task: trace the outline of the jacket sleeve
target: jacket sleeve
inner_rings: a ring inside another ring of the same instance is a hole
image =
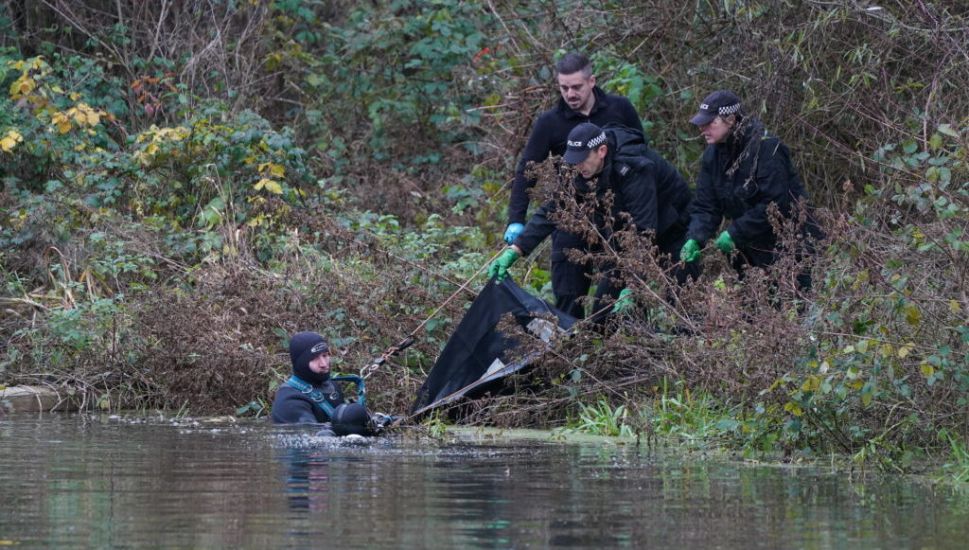
[[[712,173],[715,163],[714,153],[712,149],[708,149],[702,157],[700,174],[697,181],[696,196],[692,204],[690,223],[686,238],[696,240],[702,245],[712,237],[713,233],[719,226],[722,220],[722,208],[715,194],[713,187],[714,178]]]
[[[527,256],[546,238],[552,233],[555,228],[555,223],[548,218],[549,214],[555,210],[555,206],[554,202],[550,201],[541,206],[531,217],[521,235],[517,238],[513,244],[519,247],[523,251],[523,256]]]
[[[525,172],[530,162],[542,162],[549,156],[551,145],[549,138],[551,131],[550,120],[544,115],[539,117],[536,122],[517,166],[512,186],[508,211],[508,223],[524,223],[530,200],[527,190],[534,186],[535,181],[526,177]]]
[[[747,243],[761,239],[765,236],[774,234],[768,215],[768,208],[771,203],[775,203],[783,215],[789,214],[793,199],[791,191],[791,181],[794,176],[793,169],[787,148],[777,140],[765,140],[761,145],[757,169],[752,184],[756,186],[751,197],[751,207],[733,221],[727,229],[733,239],[739,244]]]
[[[621,200],[620,209],[630,214],[638,232],[652,231],[656,233],[658,224],[658,209],[657,190],[654,166],[653,162],[644,162],[638,166],[633,167],[629,173],[623,176],[618,190]]]

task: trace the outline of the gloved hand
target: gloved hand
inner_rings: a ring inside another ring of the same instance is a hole
[[[376,412],[370,417],[375,431],[380,431],[391,426],[399,420],[399,417],[378,412]]]
[[[694,239],[689,239],[684,244],[680,252],[680,260],[686,263],[690,263],[696,261],[700,258],[700,247],[698,242]]]
[[[634,300],[632,296],[632,291],[628,288],[623,288],[613,306],[612,311],[613,314],[621,314],[631,310],[634,306]]]
[[[514,248],[508,246],[489,267],[488,274],[490,278],[496,278],[499,282],[504,280],[507,276],[510,268],[520,256],[519,252]]]
[[[512,244],[523,231],[525,227],[522,223],[512,223],[507,226],[503,239],[508,245]]]
[[[728,231],[723,231],[718,237],[715,241],[715,244],[719,250],[725,254],[731,253],[735,248],[735,244],[731,236]]]

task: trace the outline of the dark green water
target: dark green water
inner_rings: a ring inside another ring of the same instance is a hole
[[[148,420],[137,422],[94,416],[0,416],[0,547],[213,547],[468,548],[581,547],[738,548],[969,548],[969,492],[893,477],[851,481],[822,467],[787,468],[707,461],[598,442],[568,444],[536,440],[504,439],[468,434],[448,444],[407,437],[385,438],[362,446],[314,437],[311,430],[279,429],[265,423],[217,424]]]

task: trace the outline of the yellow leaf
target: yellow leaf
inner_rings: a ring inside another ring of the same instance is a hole
[[[257,169],[260,174],[264,174],[268,173],[270,177],[283,178],[285,175],[285,167],[271,162],[266,162],[258,165]]]
[[[801,386],[801,390],[805,392],[813,392],[817,390],[820,386],[820,379],[816,376],[810,374]]]
[[[901,347],[899,348],[897,353],[899,358],[903,359],[907,357],[911,352],[914,348],[914,344],[910,343],[906,343]]]
[[[82,119],[78,122],[86,125],[93,126],[98,124],[100,120],[100,116],[99,112],[88,105],[84,103],[80,103],[77,107]]]
[[[926,235],[918,228],[913,229],[913,239],[916,245],[921,245],[925,241]]]
[[[793,402],[790,401],[785,404],[784,409],[786,411],[797,417],[799,417],[804,413],[800,406]]]
[[[10,96],[14,99],[18,99],[31,93],[36,88],[36,82],[26,74],[24,74],[12,83],[10,87]]]
[[[924,363],[920,365],[920,371],[924,378],[928,378],[932,376],[935,372],[934,367],[930,364]]]
[[[64,134],[70,131],[71,127],[71,123],[68,114],[61,112],[57,112],[52,115],[52,123],[56,126],[59,133]]]
[[[9,153],[15,148],[18,143],[22,142],[22,136],[16,130],[9,130],[3,138],[0,138],[0,150]]]
[[[913,304],[909,304],[905,310],[905,316],[906,320],[910,325],[917,326],[920,324],[921,318],[921,314],[919,309]]]
[[[949,301],[949,309],[951,313],[956,314],[960,313],[961,309],[961,307],[960,303],[956,300],[953,299]]]
[[[272,193],[277,194],[283,194],[283,189],[279,183],[271,179],[266,178],[262,178],[255,184],[254,189],[259,190],[264,189]]]
[[[887,343],[880,346],[879,351],[882,358],[888,358],[892,356],[894,349],[892,345]]]

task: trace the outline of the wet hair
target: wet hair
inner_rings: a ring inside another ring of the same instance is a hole
[[[573,74],[577,72],[581,72],[585,78],[589,78],[592,73],[591,63],[588,58],[583,55],[576,52],[570,52],[563,56],[556,64],[556,72],[560,75],[566,75]]]

